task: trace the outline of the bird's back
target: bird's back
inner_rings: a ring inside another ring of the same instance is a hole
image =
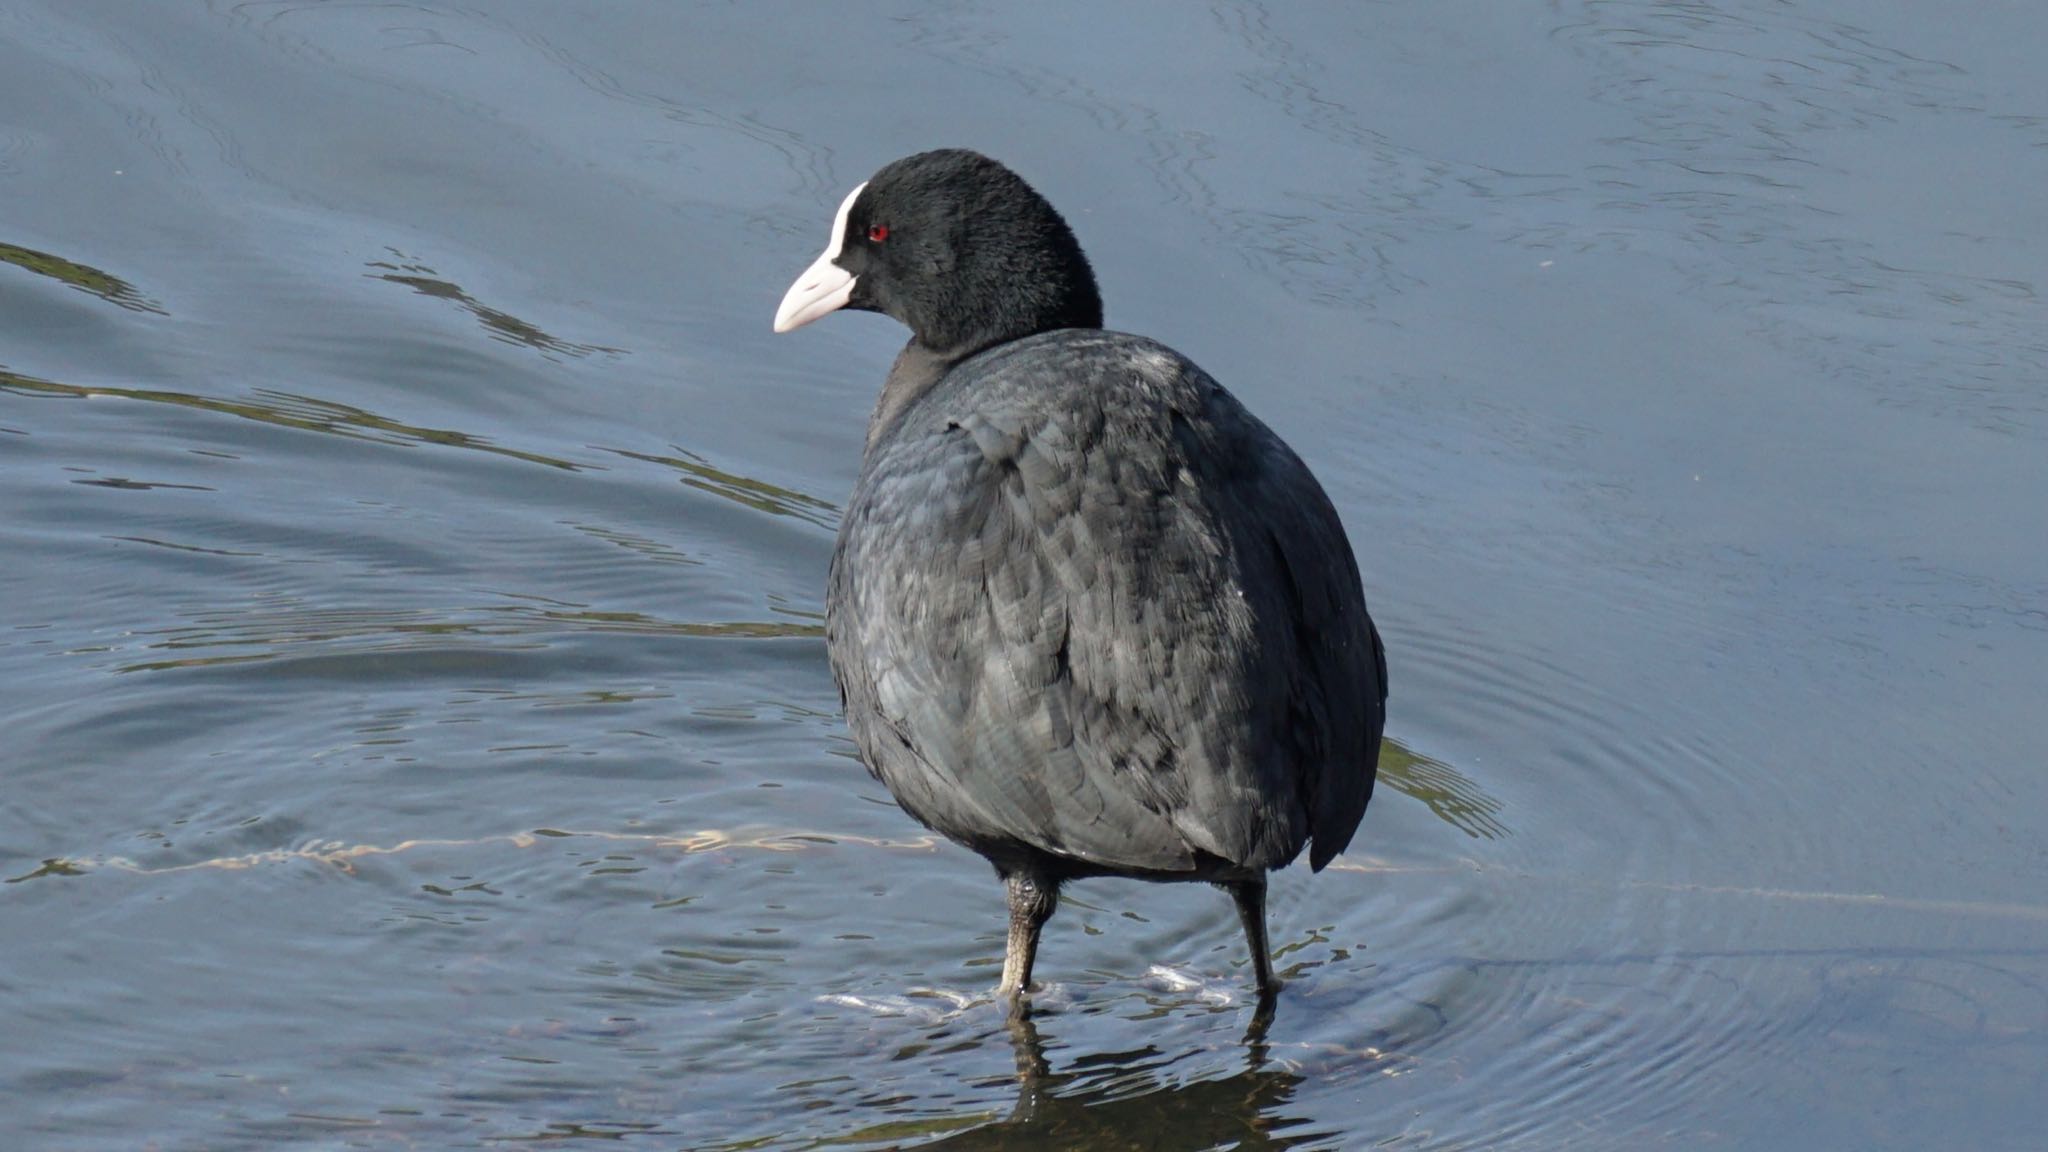
[[[1106,331],[1059,330],[1011,342],[964,360],[876,432],[840,533],[826,601],[830,656],[862,758],[909,812],[931,827],[988,855],[1049,853],[1071,870],[1217,878],[1284,866],[1312,839],[1311,862],[1318,869],[1347,844],[1371,795],[1384,713],[1385,666],[1347,539],[1327,497],[1294,452],[1200,369],[1155,341]]]

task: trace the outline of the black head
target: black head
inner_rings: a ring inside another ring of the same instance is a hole
[[[776,316],[776,331],[787,331],[842,307],[882,312],[909,326],[920,345],[953,357],[1050,329],[1101,326],[1101,303],[1090,266],[1067,224],[1044,198],[1004,165],[972,151],[950,149],[917,154],[886,165],[842,202],[827,249],[790,290]]]

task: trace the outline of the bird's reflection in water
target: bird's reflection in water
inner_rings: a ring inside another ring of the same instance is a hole
[[[1303,1078],[1271,1061],[1264,1033],[1268,1015],[1260,1014],[1244,1038],[1244,1069],[1231,1075],[1175,1083],[1166,1072],[1175,1059],[1156,1049],[1094,1054],[1076,1059],[1065,1069],[1054,1069],[1038,1026],[1029,1016],[1013,1017],[1007,1025],[1016,1056],[1018,1100],[1008,1118],[917,1146],[947,1150],[1190,1148],[1287,1149],[1332,1138],[1285,1110]]]

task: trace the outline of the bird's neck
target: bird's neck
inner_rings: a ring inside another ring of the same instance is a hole
[[[940,352],[928,347],[913,336],[898,355],[886,379],[869,425],[866,447],[871,448],[913,402],[934,387],[953,366],[971,354],[973,350]]]
[[[1101,328],[1103,320],[1100,298],[1090,270],[1076,248],[1072,261],[1079,267],[1066,269],[1062,279],[1047,273],[1038,283],[1039,289],[1005,301],[1006,307],[994,316],[975,316],[975,328],[950,332],[936,324],[919,324],[916,317],[889,313],[912,328],[914,334],[893,364],[870,422],[867,444],[870,449],[914,401],[934,387],[956,364],[984,350],[1047,331],[1076,328]]]

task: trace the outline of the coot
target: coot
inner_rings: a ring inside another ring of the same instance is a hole
[[[1053,207],[1009,168],[969,150],[938,150],[891,162],[839,204],[825,250],[786,293],[773,323],[783,333],[843,307],[885,313],[911,329],[869,422],[863,466],[838,536],[825,600],[829,658],[861,758],[913,818],[987,858],[1008,887],[1009,936],[1000,992],[1014,1002],[1029,988],[1039,932],[1067,880],[1104,875],[1213,883],[1231,892],[1245,928],[1262,1002],[1276,991],[1264,922],[1266,875],[1308,850],[1318,872],[1352,840],[1375,783],[1386,691],[1385,659],[1344,529],[1321,487],[1294,452],[1197,365],[1155,340],[1104,330],[1096,279],[1071,230]]]

